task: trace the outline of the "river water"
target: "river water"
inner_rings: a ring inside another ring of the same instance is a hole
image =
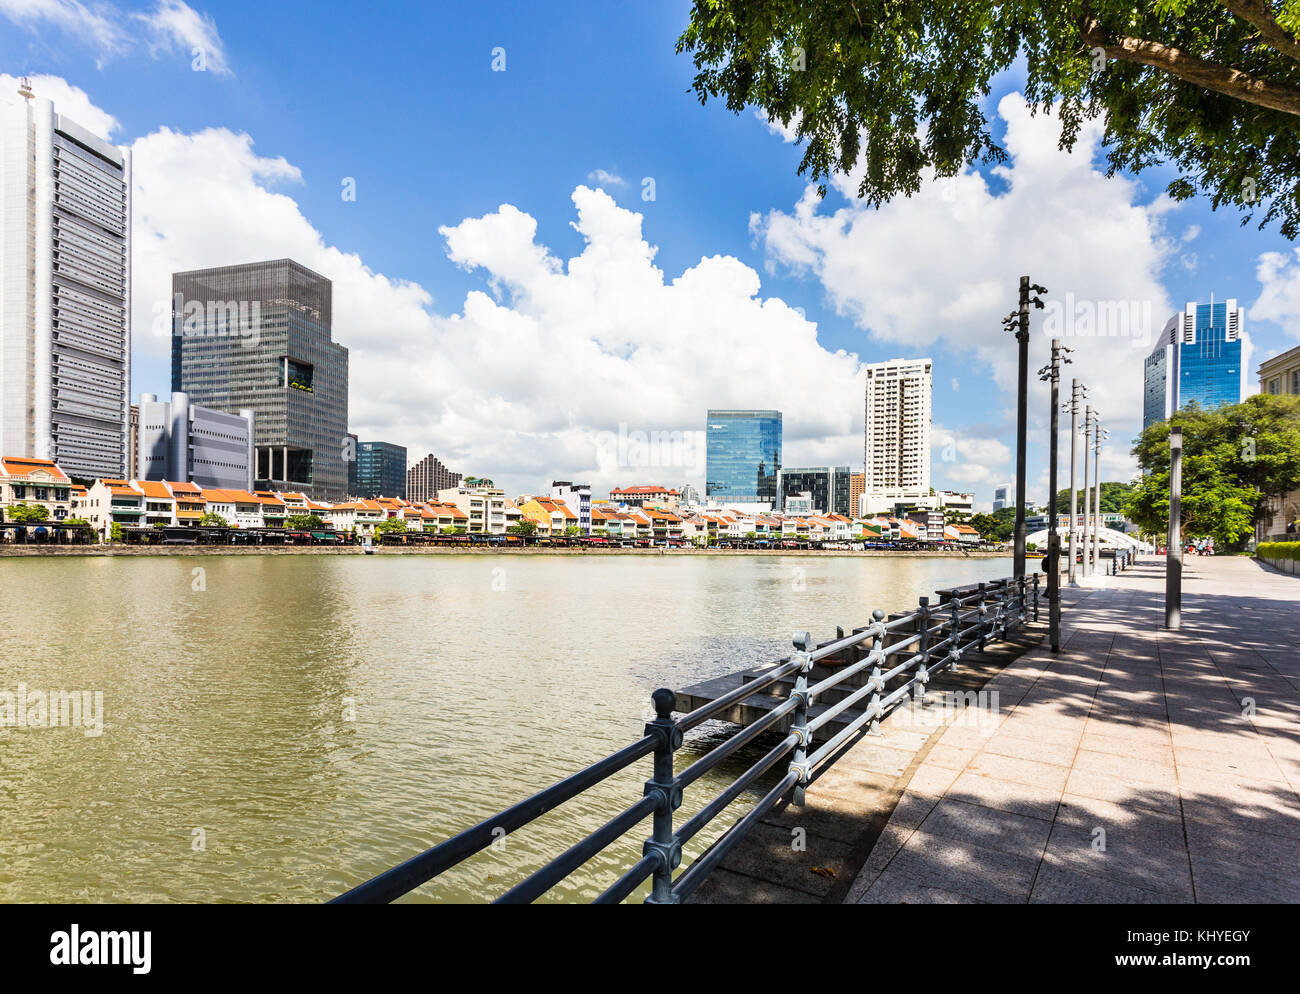
[[[307,555],[301,556],[0,558],[0,690],[102,692],[102,727],[0,727],[0,901],[316,901],[327,899],[641,736],[654,688],[683,686],[785,655],[794,631],[808,628],[818,640],[867,622],[874,607],[900,611],[936,588],[1010,574],[1010,560],[789,556]],[[405,899],[464,901],[494,896],[633,801],[650,772],[645,760],[588,796],[580,797]],[[649,825],[546,897],[550,900],[591,900],[639,850]],[[689,790],[683,818],[710,799],[724,781],[706,778]],[[705,730],[688,741],[679,769],[708,745]]]

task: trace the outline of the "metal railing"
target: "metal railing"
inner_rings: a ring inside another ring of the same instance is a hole
[[[955,671],[964,653],[1005,637],[1039,614],[1038,574],[941,591],[938,605],[921,596],[919,609],[886,622],[883,610],[875,610],[871,624],[813,648],[807,631],[795,635],[795,653],[741,685],[675,720],[676,694],[661,688],[652,695],[656,716],[639,740],[335,898],[331,903],[386,903],[402,896],[645,757],[653,756],[653,768],[640,799],[496,898],[494,903],[531,903],[650,817],[652,824],[640,857],[594,900],[600,904],[620,903],[649,879],[652,888],[646,903],[677,904],[689,896],[762,818],[789,794],[800,805],[814,773],[865,727],[871,733],[909,697],[920,703],[932,674],[946,666]],[[790,678],[794,679],[787,697],[677,773],[673,758],[687,732],[765,692],[776,690]],[[784,721],[786,734],[690,818],[674,829],[673,818],[687,788],[767,731],[780,730]],[[788,755],[785,773],[758,802],[677,875],[685,846]],[[815,702],[862,674],[868,679],[814,715]],[[843,665],[810,685],[814,664],[833,657]],[[828,727],[839,717],[843,727],[833,731]]]

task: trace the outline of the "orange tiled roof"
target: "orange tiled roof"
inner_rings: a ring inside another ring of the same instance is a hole
[[[5,456],[0,458],[0,466],[5,474],[11,476],[26,476],[37,470],[43,470],[51,475],[55,480],[67,481],[68,477],[54,461],[34,458]]]

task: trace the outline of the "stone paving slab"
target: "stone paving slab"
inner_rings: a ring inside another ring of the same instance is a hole
[[[978,727],[950,726],[915,766],[897,805],[844,899],[848,903],[1300,903],[1300,579],[1273,572],[1244,557],[1191,558],[1185,563],[1182,629],[1163,631],[1164,563],[1154,559],[1115,578],[1096,578],[1066,612],[1061,651],[1053,655],[1045,644],[1025,653],[990,681],[988,689],[1005,688],[999,714]]]

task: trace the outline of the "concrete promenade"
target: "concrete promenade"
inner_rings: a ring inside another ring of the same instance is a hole
[[[1284,575],[1243,557],[1185,559],[1182,630],[1163,631],[1164,560],[1148,557],[1147,563],[1067,599],[1062,650],[1054,655],[1044,642],[1013,661],[984,687],[999,692],[999,711],[977,723],[950,725],[920,757],[896,805],[843,899],[848,903],[1026,902],[1038,903],[1300,902],[1300,578]]]

